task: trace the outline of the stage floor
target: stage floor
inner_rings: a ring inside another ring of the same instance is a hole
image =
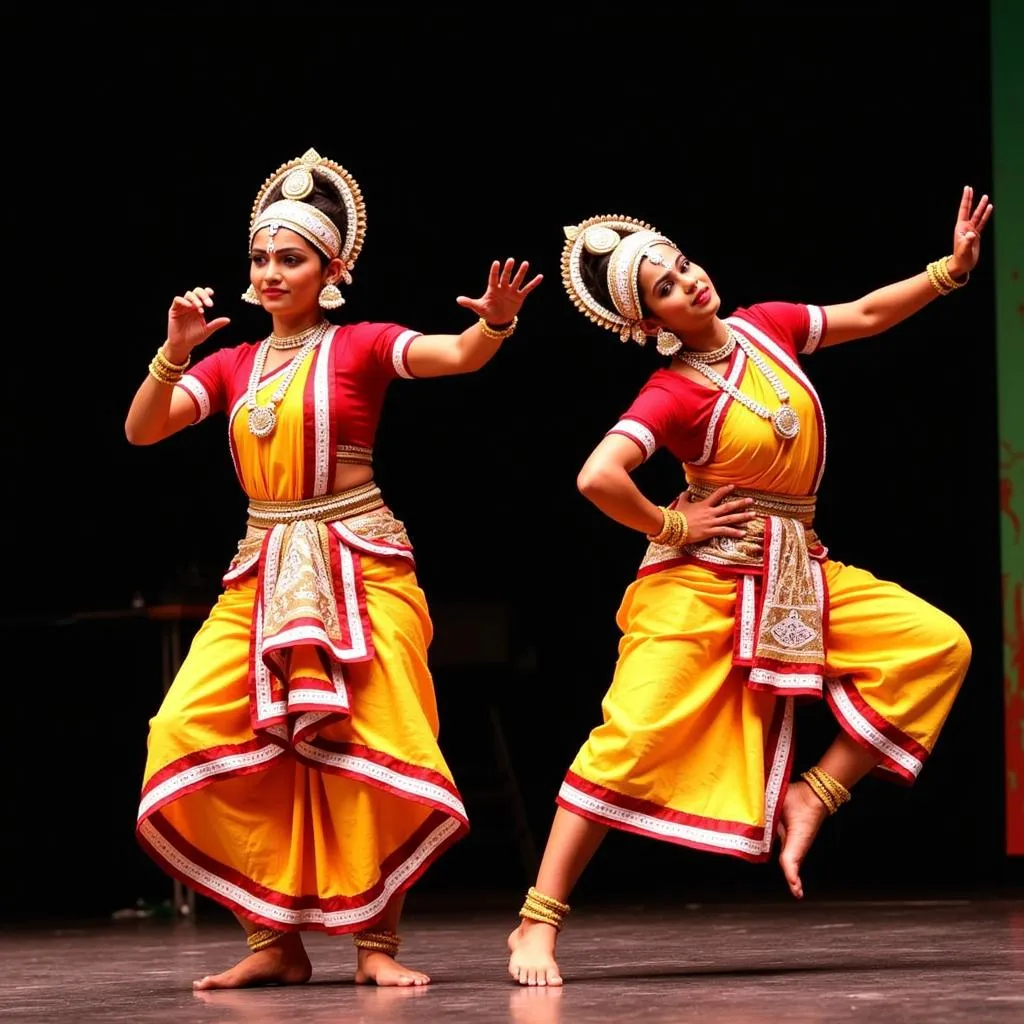
[[[215,1024],[478,1021],[524,1024],[580,1024],[641,1018],[644,1024],[699,1021],[708,1024],[855,1022],[1024,1022],[1024,902],[942,900],[909,902],[850,902],[730,906],[581,908],[573,913],[560,941],[559,961],[566,983],[563,989],[522,989],[507,977],[504,941],[515,914],[410,915],[403,927],[403,962],[429,972],[434,983],[418,990],[386,990],[353,985],[354,951],[349,938],[306,934],[314,972],[311,983],[300,987],[192,993],[192,979],[227,968],[245,952],[239,929],[221,918],[193,923],[139,922],[60,928],[9,928],[0,937],[0,1020],[31,1024],[50,1021]]]

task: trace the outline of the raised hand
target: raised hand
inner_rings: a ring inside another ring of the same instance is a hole
[[[983,195],[972,210],[974,192],[972,187],[965,185],[959,208],[953,238],[953,251],[947,268],[953,277],[958,278],[970,272],[977,265],[980,255],[981,234],[993,211],[988,195]]]
[[[183,362],[194,348],[206,340],[211,334],[230,323],[230,318],[220,317],[208,322],[206,318],[206,310],[212,307],[213,288],[197,287],[180,296],[175,296],[169,309],[166,348],[167,357],[173,361]]]
[[[543,276],[539,274],[526,284],[522,284],[530,264],[525,260],[513,275],[515,260],[509,257],[502,268],[498,260],[492,263],[486,292],[478,300],[459,295],[456,300],[458,304],[471,310],[493,326],[509,323],[518,313],[527,295],[541,283]]]

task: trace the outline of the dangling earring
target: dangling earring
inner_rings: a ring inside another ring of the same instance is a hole
[[[682,348],[682,341],[673,333],[661,328],[657,334],[656,348],[659,353],[665,356],[672,356]]]
[[[246,291],[241,296],[242,300],[253,305],[261,305],[259,298],[251,282]]]
[[[338,288],[332,283],[323,287],[319,295],[319,306],[325,309],[334,309],[343,305],[345,301]]]

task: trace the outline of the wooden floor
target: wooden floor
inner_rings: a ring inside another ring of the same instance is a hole
[[[230,965],[246,951],[238,929],[223,919],[198,923],[136,922],[57,928],[9,928],[0,938],[0,1022],[158,1022],[228,1024],[473,1021],[554,1024],[640,1020],[644,1024],[699,1021],[708,1024],[857,1021],[861,1024],[1024,1021],[1024,902],[952,900],[948,901],[792,904],[736,906],[583,908],[573,912],[559,945],[559,962],[566,981],[564,989],[522,990],[505,973],[504,939],[511,923],[508,914],[410,915],[403,926],[403,962],[430,972],[434,983],[422,990],[382,990],[352,984],[354,953],[350,939],[309,932],[306,945],[314,966],[313,981],[302,987],[193,994],[191,980]]]

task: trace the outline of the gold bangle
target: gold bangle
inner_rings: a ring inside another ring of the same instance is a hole
[[[534,887],[530,887],[528,891],[528,897],[546,907],[564,916],[569,913],[570,909],[569,905],[554,898],[546,895],[542,893]]]
[[[689,530],[687,517],[681,511],[675,510],[681,521],[681,534],[675,546],[682,547],[685,543],[688,537]]]
[[[927,264],[926,271],[930,283],[934,290],[940,295],[948,295],[950,291],[943,283],[938,273],[937,262]]]
[[[283,938],[285,933],[267,928],[263,928],[254,931],[248,934],[246,938],[247,944],[252,952],[256,952],[269,946]]]
[[[935,290],[941,295],[949,295],[952,291],[964,286],[969,281],[970,275],[969,271],[960,281],[953,277],[947,267],[951,256],[945,256],[939,260],[933,261],[927,265],[926,270],[929,280]]]
[[[830,793],[817,778],[810,771],[802,773],[801,777],[827,809],[829,815],[834,814],[838,807]]]
[[[487,323],[486,319],[482,317],[478,320],[478,325],[482,333],[491,340],[503,340],[509,337],[516,329],[518,321],[517,314],[505,328],[496,328]]]
[[[851,797],[850,791],[831,775],[818,766],[801,773],[801,777],[826,807],[830,815],[835,813],[841,805],[849,801]]]
[[[360,949],[382,952],[394,959],[398,952],[401,942],[400,937],[395,933],[387,930],[377,931],[368,930],[362,932],[354,933],[353,938],[354,945]]]
[[[688,536],[688,521],[685,515],[678,510],[659,506],[663,514],[663,527],[657,534],[648,534],[647,538],[651,543],[664,546],[677,547],[681,546]]]
[[[565,916],[569,913],[569,905],[547,896],[532,887],[528,891],[525,901],[519,912],[519,917],[550,925],[558,931],[562,928]]]
[[[949,270],[949,262],[953,256],[945,256],[939,262],[939,271],[944,284],[951,289],[957,289],[962,287],[969,281],[970,273],[968,272],[963,276],[962,280],[958,280],[952,276]]]
[[[162,353],[162,344],[157,350],[154,358],[159,362],[162,367],[170,372],[183,374],[191,364],[191,355],[187,356],[184,363],[180,364],[176,364],[171,361]]]
[[[170,385],[175,385],[181,380],[184,374],[179,372],[169,372],[154,358],[149,365],[148,372],[153,378],[162,383]]]
[[[842,805],[851,799],[850,791],[837,779],[825,770],[819,766],[815,766],[808,771],[828,790],[838,805]]]

